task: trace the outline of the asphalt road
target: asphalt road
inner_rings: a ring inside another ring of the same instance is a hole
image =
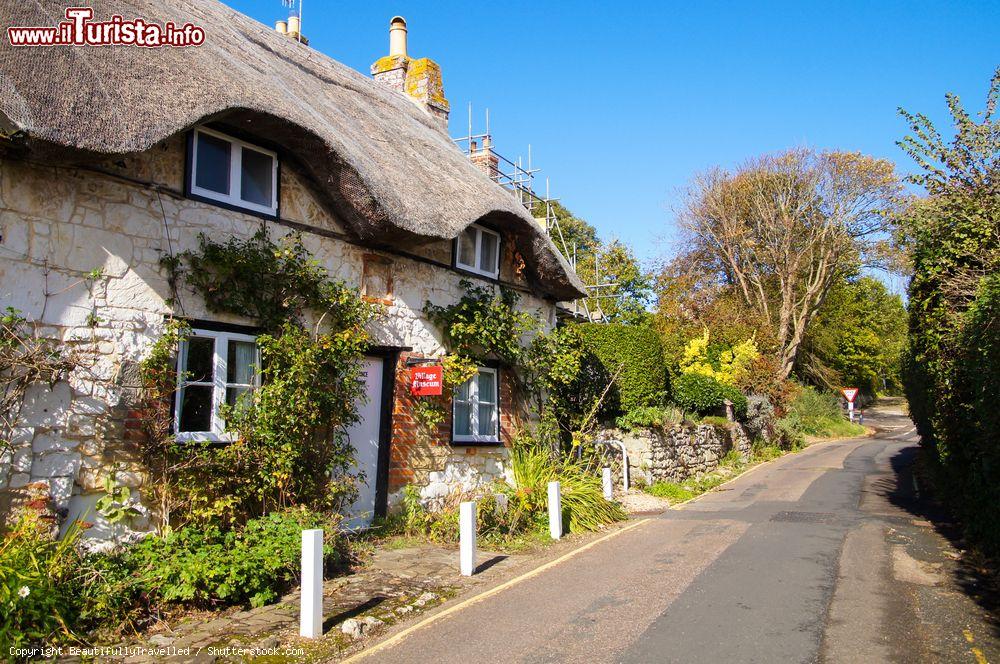
[[[920,494],[911,470],[917,449],[912,424],[897,412],[869,413],[868,423],[880,429],[876,437],[817,444],[754,470],[716,492],[636,526],[526,580],[407,634],[403,639],[365,658],[373,662],[942,662],[1000,662],[999,634],[986,609],[993,600],[982,588],[975,569],[948,540],[949,526]]]

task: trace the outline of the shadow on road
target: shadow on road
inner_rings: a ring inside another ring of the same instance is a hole
[[[1000,581],[994,564],[985,563],[979,555],[970,550],[959,523],[954,519],[946,507],[934,498],[922,461],[923,451],[917,443],[899,451],[891,460],[895,481],[889,486],[884,486],[885,495],[891,504],[905,511],[916,519],[925,521],[956,550],[962,553],[960,558],[952,561],[948,568],[955,587],[974,601],[989,614],[989,622],[995,636],[1000,637]]]

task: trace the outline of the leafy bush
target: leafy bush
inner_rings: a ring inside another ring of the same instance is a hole
[[[720,383],[717,379],[706,375],[695,373],[686,373],[676,377],[673,388],[673,398],[676,403],[686,410],[696,413],[705,413],[723,406],[726,400],[732,402],[735,413],[740,417],[746,412],[747,404],[746,398],[734,387]]]
[[[710,331],[706,328],[702,336],[691,339],[685,347],[680,363],[680,371],[684,374],[689,373],[705,375],[714,378],[723,384],[735,386],[747,371],[748,367],[760,357],[756,342],[751,338],[730,346],[710,345]]]
[[[50,532],[50,524],[40,519],[34,511],[26,510],[20,514],[0,543],[0,650],[9,655],[9,648],[30,644],[49,644],[64,641],[71,636],[79,613],[77,573],[78,557],[73,547],[80,531],[72,525],[64,538],[56,540]]]
[[[683,413],[680,409],[670,406],[662,407],[646,406],[634,409],[617,418],[616,423],[617,427],[626,431],[631,431],[641,428],[655,427],[660,428],[668,428],[683,422]]]
[[[603,367],[606,374],[617,378],[609,396],[607,413],[619,415],[644,406],[663,405],[667,388],[667,374],[660,339],[653,329],[644,327],[612,324],[588,324],[578,325],[585,347]]]
[[[802,386],[789,404],[788,413],[781,421],[783,430],[805,435],[821,437],[856,436],[866,433],[864,427],[850,422],[843,414],[837,396],[829,392],[822,392],[812,387]]]
[[[161,537],[147,537],[129,550],[127,556],[144,586],[164,602],[175,602],[197,606],[248,604],[256,607],[272,602],[297,579],[301,546],[301,530],[309,528],[325,529],[324,556],[328,565],[342,562],[341,542],[334,523],[327,516],[303,510],[289,510],[248,521],[243,529],[223,532],[211,525],[185,527]]]

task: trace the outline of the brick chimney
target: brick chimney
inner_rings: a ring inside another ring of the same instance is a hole
[[[440,66],[428,58],[415,59],[408,56],[407,49],[407,29],[404,17],[396,16],[390,22],[390,42],[389,55],[382,57],[371,66],[371,74],[376,81],[407,95],[410,99],[437,120],[441,127],[446,132],[450,105],[445,97]]]
[[[474,139],[470,143],[470,161],[492,179],[496,180],[499,173],[499,158],[493,151],[491,137],[487,134],[483,139],[482,149]]]

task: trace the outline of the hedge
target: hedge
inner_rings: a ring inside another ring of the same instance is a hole
[[[585,323],[578,326],[585,347],[602,366],[609,376],[618,376],[609,394],[608,407],[603,409],[606,414],[615,416],[643,407],[664,405],[667,389],[667,372],[660,340],[655,331],[647,327],[616,324],[603,324]]]
[[[673,399],[675,403],[690,412],[704,414],[723,406],[727,399],[733,404],[735,414],[741,416],[745,415],[747,408],[747,398],[735,387],[723,384],[713,377],[695,373],[683,373],[675,379],[673,385]]]

